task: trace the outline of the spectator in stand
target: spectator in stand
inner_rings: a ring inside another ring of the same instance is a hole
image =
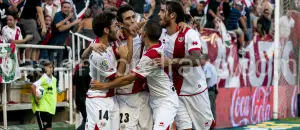
[[[258,34],[262,37],[262,39],[267,35],[269,35],[271,31],[270,30],[272,23],[271,19],[271,15],[272,11],[269,9],[264,9],[261,16],[260,17],[257,22],[257,30]]]
[[[227,30],[235,32],[238,37],[239,49],[241,49],[244,45],[244,32],[246,32],[247,32],[247,29],[246,24],[241,14],[241,13],[243,6],[241,2],[240,1],[236,1],[232,2],[232,8],[230,5],[229,0],[224,0],[223,6],[223,10],[225,18],[225,25]],[[243,26],[244,31],[243,33],[242,29],[239,26],[239,22],[241,22]],[[240,54],[241,53],[243,52],[240,50]]]
[[[204,1],[200,1],[199,4],[198,2],[196,8],[192,8],[190,11],[190,15],[192,16],[196,23],[200,25],[200,27],[204,28],[203,27],[205,26],[206,22],[206,14],[204,10],[206,6],[205,2]]]
[[[132,8],[133,6],[133,10],[134,9],[136,14],[136,18],[138,22],[142,19],[144,12],[144,6],[146,3],[146,1],[144,0],[129,0],[129,6],[130,4]]]
[[[45,20],[47,28],[47,33],[45,37],[44,36],[42,43],[41,41],[41,45],[48,45],[52,34],[52,30],[51,26],[52,20],[51,16],[47,15],[45,16]],[[48,60],[49,60],[49,54],[48,49],[41,49],[38,51],[39,57],[39,59]]]
[[[100,13],[104,10],[104,4],[103,0],[91,0],[91,1],[88,7],[89,8],[91,9],[94,15],[95,16]]]
[[[17,25],[16,27],[17,19],[17,14],[15,13],[8,13],[7,16],[7,25],[2,28],[2,35],[6,40],[7,38],[8,42],[19,44],[21,44],[25,43],[33,38],[33,36],[31,35],[27,35],[23,40],[22,32],[21,34],[21,30]]]
[[[46,15],[50,16],[53,21],[53,19],[54,17],[57,12],[58,8],[58,6],[52,2],[54,1],[52,0],[47,0],[45,4],[43,5],[44,15]]]
[[[2,28],[2,34],[4,39],[6,39],[6,42],[12,43],[21,44],[25,43],[33,38],[33,36],[31,35],[27,35],[23,40],[22,32],[21,34],[21,30],[17,25],[16,27],[17,19],[17,13],[12,12],[7,14],[7,25]],[[21,57],[19,52],[18,57],[19,64],[21,61]]]
[[[288,10],[285,16],[282,16],[280,19],[280,37],[287,38],[285,39],[289,38],[290,34],[291,31],[295,24],[295,22],[293,18],[291,16],[293,12],[292,10]]]
[[[81,33],[83,35],[88,37],[92,39],[95,39],[96,38],[96,34],[95,36],[92,26],[93,16],[94,18],[93,11],[92,13],[91,9],[87,9],[84,14],[84,17],[82,21],[79,25],[77,32]]]
[[[78,113],[80,112],[83,118],[82,123],[77,129],[78,130],[84,130],[87,116],[85,102],[86,98],[86,94],[89,88],[90,88],[90,84],[91,78],[89,74],[90,71],[89,66],[89,62],[86,60],[82,62],[82,66],[76,71],[75,72],[73,79],[73,95],[75,96],[76,112]]]
[[[44,36],[45,35],[47,31],[46,24],[45,25],[43,10],[41,6],[41,0],[27,0],[25,1],[27,2],[23,1],[18,5],[18,7],[20,10],[20,18],[19,22],[20,26],[26,35],[30,34],[33,35],[33,39],[32,40],[27,42],[26,44],[34,44],[32,45],[38,44],[41,40],[40,32],[38,30],[37,21],[36,16],[38,16],[38,20],[41,24],[42,31],[41,32],[42,36]],[[36,53],[37,55],[37,53],[36,49],[26,48],[25,51],[25,63],[20,66],[24,66],[33,65],[35,66],[37,63],[38,62],[33,60],[38,59]],[[31,65],[31,60],[33,61]]]
[[[7,4],[2,1],[4,0],[0,0],[0,30],[7,24],[6,21],[7,23],[6,19],[8,11],[15,12],[19,11],[18,10],[17,7],[17,3],[16,3],[12,0],[10,0],[10,5],[7,5]]]
[[[215,20],[220,21],[224,21],[224,17],[220,15],[219,9],[220,5],[220,1],[222,0],[210,0],[208,4],[207,13],[207,21],[205,27],[206,28],[215,28],[214,21]]]
[[[207,54],[203,54],[205,55],[202,55],[201,65],[205,74],[206,79],[208,88],[209,96],[211,107],[211,108],[213,115],[213,116],[216,121],[216,100],[218,92],[217,87],[217,77],[218,79],[217,71],[214,65],[209,62],[209,58]]]
[[[52,25],[52,34],[50,42],[51,45],[64,46],[65,46],[66,41],[69,34],[69,32],[73,27],[81,22],[81,19],[72,20],[74,19],[72,19],[74,15],[70,12],[71,10],[71,4],[68,2],[63,2],[61,5],[61,11],[55,14],[55,16]],[[49,54],[50,61],[52,61],[56,60],[57,65],[60,66],[62,62],[64,59],[64,50],[51,50]]]

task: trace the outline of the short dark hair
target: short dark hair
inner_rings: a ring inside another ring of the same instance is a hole
[[[113,13],[109,12],[103,12],[99,14],[93,18],[93,20],[92,24],[93,30],[96,35],[96,36],[101,37],[104,35],[104,28],[110,28],[110,27],[112,23],[115,18],[115,15]]]
[[[200,1],[199,4],[203,4],[205,7],[206,3],[207,2],[202,1]]]
[[[104,11],[111,12],[118,12],[118,8],[114,7],[112,7],[104,9]]]
[[[158,41],[160,37],[162,32],[162,28],[159,22],[155,20],[149,19],[151,20],[148,20],[144,27],[144,31],[145,31],[148,37],[151,42],[158,42]]]
[[[18,19],[18,16],[16,12],[8,11],[7,13],[7,17],[8,15],[13,17],[15,20]]]
[[[131,10],[131,11],[135,12],[134,9],[129,5],[128,4],[124,5],[120,6],[120,7],[117,12],[117,21],[119,22],[123,22],[123,19],[122,14],[126,12]]]
[[[61,3],[61,7],[63,7],[64,4],[70,4],[71,6],[71,3],[67,1],[65,1]]]
[[[180,3],[173,1],[167,1],[166,4],[166,10],[170,13],[171,13],[175,12],[176,14],[176,22],[177,24],[181,22],[185,22],[185,14],[183,9],[181,5],[180,4]]]

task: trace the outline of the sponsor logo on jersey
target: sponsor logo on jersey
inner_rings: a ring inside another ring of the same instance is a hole
[[[126,126],[125,124],[121,124],[120,129],[121,130],[125,130]]]
[[[197,45],[198,43],[199,42],[196,41],[192,42],[192,45]]]
[[[159,126],[164,127],[164,122],[160,122],[159,125]]]

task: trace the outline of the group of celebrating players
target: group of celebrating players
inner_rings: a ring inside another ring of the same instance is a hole
[[[91,88],[87,91],[86,107],[87,115],[86,130],[161,130],[172,129],[172,124],[175,120],[177,130],[193,129],[198,130],[208,130],[215,126],[213,115],[211,111],[205,75],[200,65],[201,55],[201,42],[199,33],[184,24],[185,17],[183,9],[179,2],[172,1],[168,1],[161,4],[161,9],[159,13],[160,21],[152,20],[136,23],[135,14],[133,8],[128,5],[124,5],[120,7],[116,15],[109,12],[104,12],[96,16],[93,20],[93,29],[97,37],[93,43],[86,49],[82,56],[84,58],[89,57],[91,82]],[[126,36],[120,42],[116,42],[119,32]],[[122,26],[122,31],[118,31],[118,26]]]

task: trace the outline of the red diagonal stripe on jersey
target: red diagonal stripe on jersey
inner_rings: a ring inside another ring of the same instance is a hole
[[[94,130],[100,130],[97,125],[96,123],[95,128]]]

